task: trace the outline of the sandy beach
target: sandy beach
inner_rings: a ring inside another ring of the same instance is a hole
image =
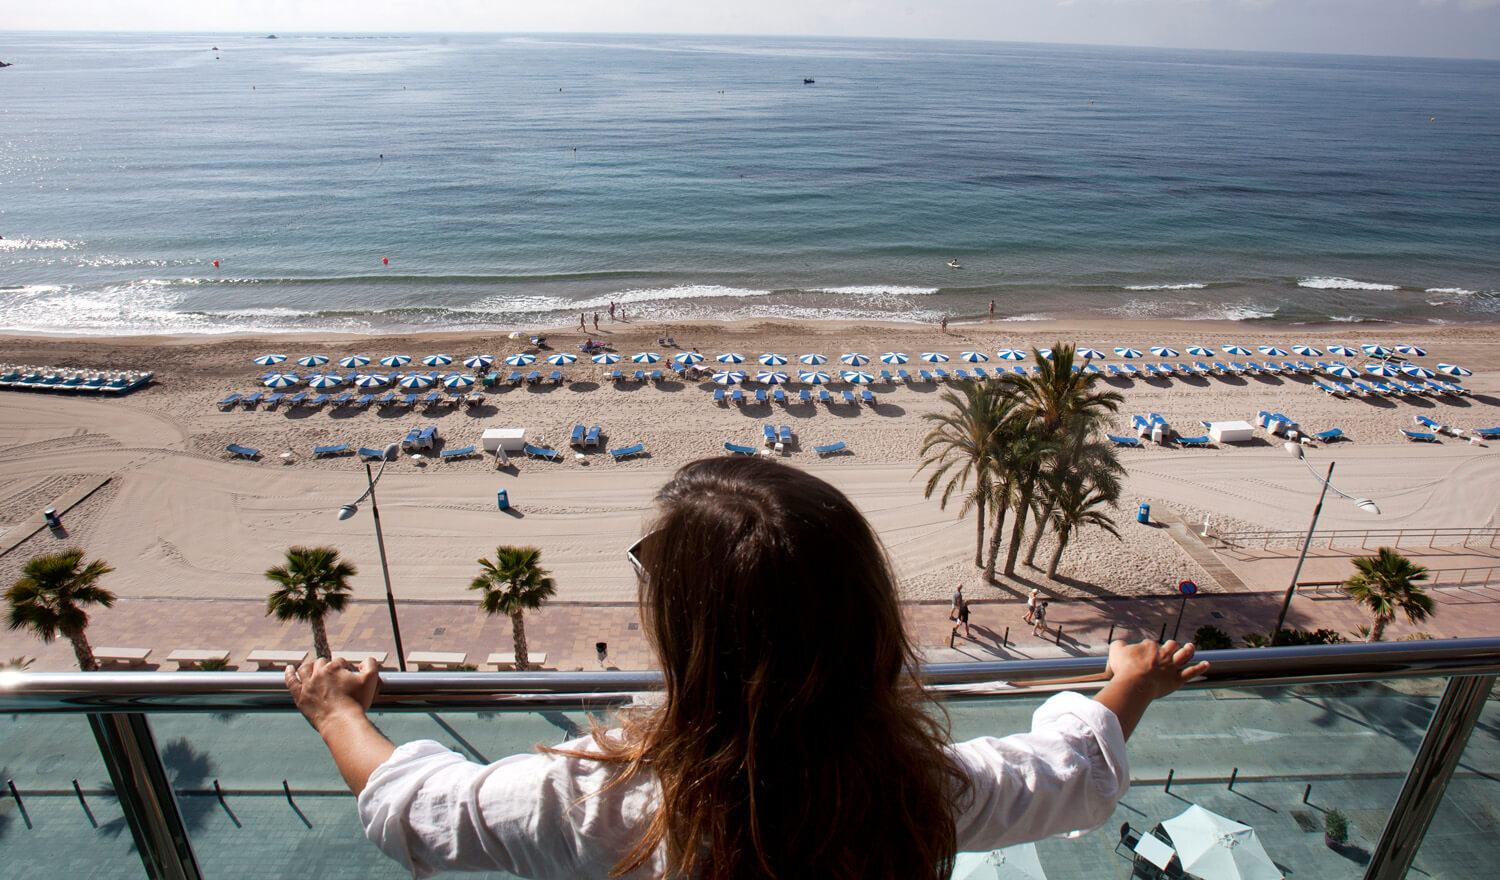
[[[360,568],[355,595],[368,600],[384,596],[369,508],[345,522],[335,512],[365,489],[364,467],[349,455],[314,460],[312,447],[328,444],[381,447],[416,426],[436,425],[447,449],[476,444],[487,427],[525,427],[528,440],[565,449],[573,424],[602,425],[607,449],[642,442],[646,455],[615,462],[601,449],[551,462],[517,458],[500,471],[490,457],[415,462],[406,455],[388,467],[378,493],[395,591],[405,600],[464,600],[478,559],[499,544],[537,545],[558,583],[558,601],[609,603],[633,600],[634,578],[622,552],[642,529],[654,490],[683,462],[722,453],[725,441],[759,447],[764,423],[789,424],[797,439],[782,458],[844,488],[871,519],[890,552],[908,600],[943,600],[960,581],[977,600],[1015,600],[1033,583],[1061,598],[1168,594],[1186,577],[1210,591],[1277,589],[1278,583],[1221,584],[1184,550],[1179,538],[1209,517],[1215,530],[1304,528],[1320,484],[1261,430],[1253,442],[1198,449],[1150,446],[1121,452],[1130,477],[1117,519],[1121,541],[1096,530],[1079,536],[1063,558],[1056,582],[1032,568],[1021,579],[980,586],[973,560],[974,523],[924,497],[915,464],[928,413],[941,409],[941,384],[873,385],[879,405],[716,406],[710,382],[613,385],[593,363],[567,365],[561,385],[496,389],[474,409],[217,409],[216,400],[260,389],[254,357],[266,353],[345,355],[512,354],[528,346],[503,334],[446,334],[414,337],[287,336],[242,338],[0,339],[0,362],[154,371],[153,385],[118,400],[0,391],[0,528],[15,546],[0,558],[0,576],[10,583],[27,557],[73,542],[116,567],[107,584],[123,597],[264,598],[264,572],[292,544],[336,545]],[[1379,518],[1332,498],[1325,507],[1319,528],[1428,528],[1495,524],[1500,494],[1500,448],[1445,437],[1439,444],[1410,444],[1396,431],[1420,415],[1463,429],[1500,425],[1500,332],[1485,326],[1261,329],[1205,323],[982,323],[937,327],[759,322],[751,324],[605,324],[601,334],[620,353],[677,351],[655,344],[670,335],[682,349],[745,354],[750,367],[761,352],[838,354],[898,350],[915,357],[922,351],[960,352],[1074,341],[1112,353],[1113,346],[1212,345],[1411,343],[1428,348],[1420,363],[1455,362],[1473,370],[1466,398],[1332,399],[1300,376],[1110,381],[1125,397],[1116,432],[1130,434],[1130,415],[1158,412],[1185,434],[1199,434],[1199,420],[1253,419],[1260,409],[1286,413],[1312,431],[1341,427],[1348,442],[1308,449],[1308,460],[1321,469],[1336,458],[1335,486],[1379,501]],[[103,485],[65,513],[66,538],[25,526],[39,509],[94,483]],[[573,353],[587,334],[551,329],[551,350]],[[1134,522],[1141,500],[1161,522],[1191,524],[1152,529]],[[228,442],[259,448],[257,461],[230,460]],[[850,453],[820,459],[813,445],[846,442]],[[3,647],[22,651],[29,637],[9,632]],[[498,489],[507,489],[513,509],[497,511]]]

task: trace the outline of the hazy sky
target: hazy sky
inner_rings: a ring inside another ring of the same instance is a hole
[[[1500,58],[1500,0],[737,0],[529,0],[94,0],[16,0],[6,3],[0,30],[90,29],[284,32],[307,31],[432,31],[611,32],[911,37],[1483,58]]]

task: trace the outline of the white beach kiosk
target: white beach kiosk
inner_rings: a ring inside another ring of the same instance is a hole
[[[1216,443],[1230,443],[1245,442],[1253,439],[1254,429],[1252,425],[1242,420],[1205,423],[1211,440]]]

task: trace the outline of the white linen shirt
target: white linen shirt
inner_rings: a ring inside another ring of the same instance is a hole
[[[357,801],[367,835],[384,853],[410,869],[414,877],[428,877],[442,870],[505,870],[528,879],[604,877],[637,839],[655,809],[659,788],[648,778],[600,792],[618,765],[546,753],[515,755],[489,765],[478,765],[433,741],[404,743],[373,772]],[[1056,835],[1080,835],[1105,823],[1129,786],[1124,739],[1117,718],[1100,703],[1073,692],[1050,697],[1034,714],[1031,731],[1001,738],[983,737],[949,746],[950,756],[973,782],[972,801],[957,806],[958,851],[984,851]],[[661,851],[640,870],[625,876],[636,878],[659,876],[665,863]],[[564,743],[561,748],[584,752],[598,751],[590,737]]]

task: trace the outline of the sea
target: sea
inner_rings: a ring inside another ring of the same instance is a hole
[[[925,322],[995,317],[1015,322],[1073,318],[1214,320],[1259,325],[1393,322],[1451,324],[1500,321],[1500,62],[938,41],[683,36],[1,33],[0,152],[0,332],[101,335],[527,329],[568,324],[614,304],[632,320],[768,319]]]

